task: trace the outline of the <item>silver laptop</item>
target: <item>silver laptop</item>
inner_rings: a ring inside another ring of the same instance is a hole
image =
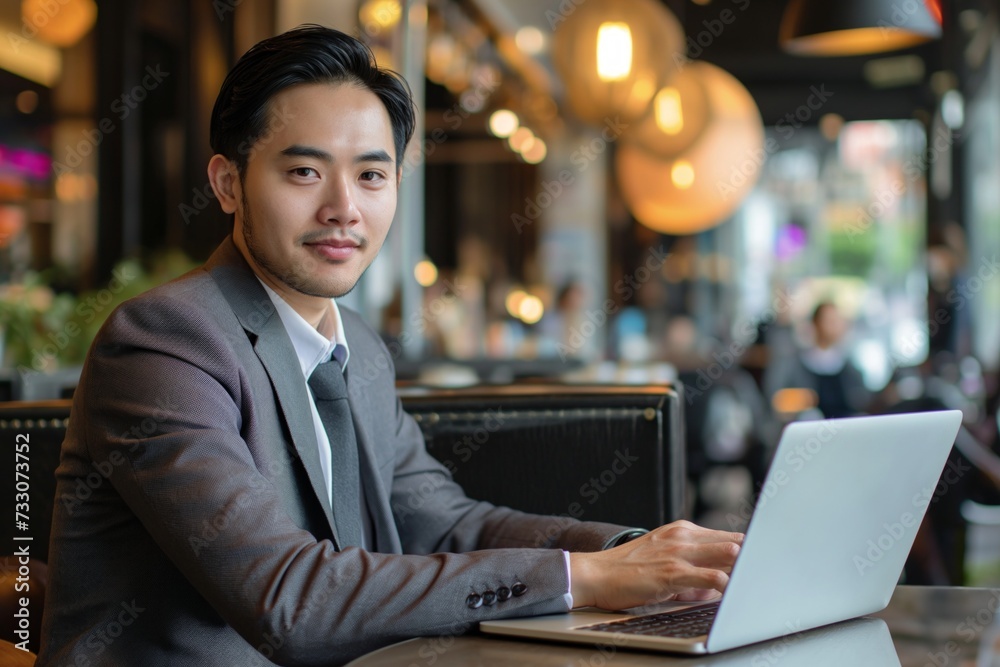
[[[963,419],[960,411],[933,412],[792,423],[784,430],[724,595],[710,604],[670,604],[616,613],[591,611],[480,623],[483,632],[512,636],[686,653],[713,653],[796,633],[878,611],[888,604]]]

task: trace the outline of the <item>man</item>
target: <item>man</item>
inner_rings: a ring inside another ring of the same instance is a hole
[[[209,178],[223,210],[234,215],[234,231],[203,267],[118,308],[95,341],[77,390],[58,477],[47,600],[39,665],[164,665],[339,664],[384,644],[418,635],[459,632],[478,620],[563,611],[582,605],[622,607],[682,594],[696,598],[724,588],[742,536],[675,523],[604,552],[633,533],[622,527],[529,515],[469,500],[425,450],[419,428],[399,407],[389,351],[359,317],[332,300],[352,289],[385,240],[395,207],[404,147],[413,131],[413,107],[404,83],[375,65],[368,49],[342,33],[313,25],[263,41],[242,57],[224,82],[212,115]],[[369,358],[386,371],[372,380],[351,375],[352,360]],[[335,415],[338,400],[322,382],[345,383],[350,416]],[[77,482],[97,470],[102,479],[81,496]],[[544,545],[532,541],[537,534],[556,536]]]
[[[813,337],[810,345],[772,362],[765,377],[765,386],[770,397],[783,388],[802,388],[811,390],[815,393],[817,402],[816,407],[825,418],[841,418],[855,416],[867,410],[870,395],[863,382],[863,376],[852,362],[845,339],[849,331],[849,324],[832,301],[820,301],[814,308],[810,320]]]

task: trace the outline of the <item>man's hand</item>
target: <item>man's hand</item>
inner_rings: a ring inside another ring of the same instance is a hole
[[[616,548],[599,552],[570,554],[572,596],[576,607],[592,606],[608,609],[622,609],[670,600],[703,600],[714,596],[725,589],[743,539],[743,534],[705,529],[686,521],[679,521],[664,526]]]

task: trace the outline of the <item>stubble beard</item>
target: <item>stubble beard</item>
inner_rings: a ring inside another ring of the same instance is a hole
[[[337,298],[347,295],[357,286],[360,276],[345,290],[333,289],[324,289],[304,271],[296,270],[296,266],[283,267],[270,260],[266,253],[262,252],[254,235],[254,224],[250,207],[246,194],[245,185],[241,189],[241,201],[243,212],[243,231],[244,241],[248,252],[257,265],[277,280],[294,290],[306,295],[321,298]],[[368,270],[366,266],[361,275]]]

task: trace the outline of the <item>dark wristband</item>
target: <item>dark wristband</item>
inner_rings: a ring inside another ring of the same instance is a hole
[[[604,546],[603,550],[614,548],[620,546],[649,532],[648,530],[642,529],[630,529],[612,537]]]

